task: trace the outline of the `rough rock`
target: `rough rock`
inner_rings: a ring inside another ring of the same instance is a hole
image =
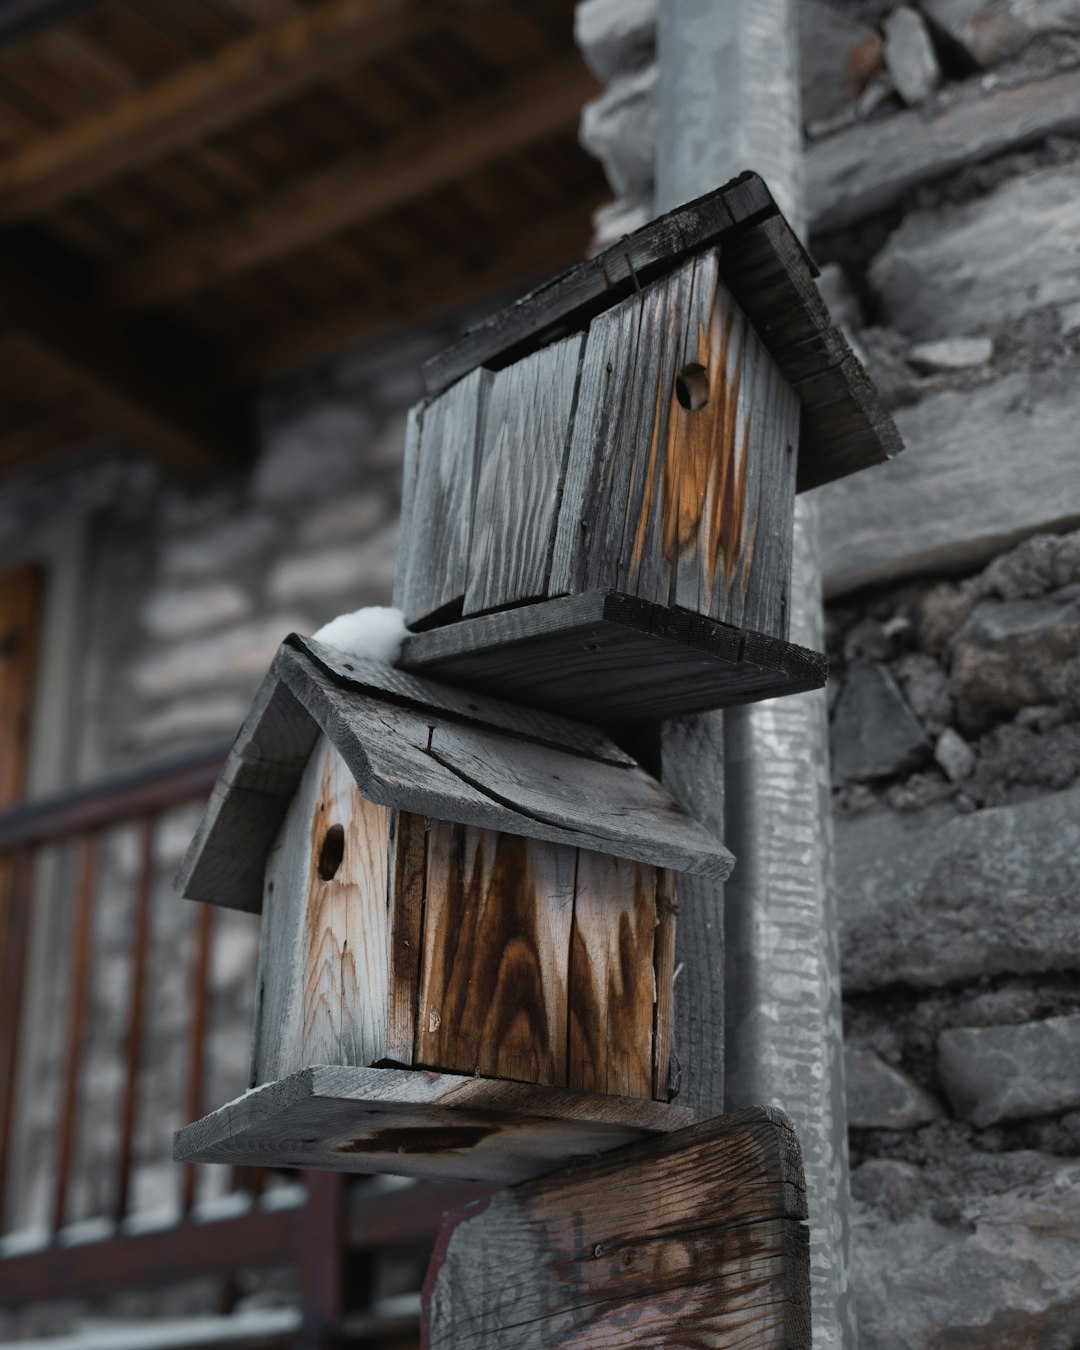
[[[931,1096],[903,1071],[889,1064],[870,1049],[845,1046],[845,1075],[848,1125],[853,1128],[897,1130],[910,1130],[941,1116],[941,1109]]]
[[[1034,727],[1022,724],[1023,713],[1013,722],[996,727],[981,737],[979,744],[979,758],[974,776],[964,784],[963,795],[978,805],[999,805],[1009,800],[1016,789],[1020,792],[1034,787],[1055,791],[1070,786],[1080,775],[1080,721],[1062,723],[1047,715],[1047,709],[1037,709],[1042,717],[1024,719],[1035,723]]]
[[[354,609],[363,603],[388,603],[393,583],[398,524],[394,522],[365,539],[318,552],[284,559],[271,573],[268,583],[269,594],[277,601],[285,603],[305,599],[317,604],[325,597],[349,595],[356,602],[349,607]]]
[[[227,573],[237,566],[254,558],[271,545],[277,534],[277,526],[270,517],[253,512],[218,523],[197,532],[186,533],[165,543],[161,550],[160,565],[163,574],[177,578],[214,577]]]
[[[882,65],[883,38],[874,27],[853,19],[822,0],[801,0],[796,9],[799,31],[799,47],[803,118],[807,124],[829,119],[857,98],[870,78]]]
[[[1075,265],[1080,246],[1080,214],[1075,207],[1080,194],[1080,160],[1007,180],[984,196],[963,205],[908,215],[870,267],[870,279],[881,300],[887,322],[915,338],[944,338],[956,333],[1004,326],[1038,308],[1080,299],[1080,272]]]
[[[592,250],[598,251],[643,227],[652,217],[651,204],[619,198],[598,208],[593,214],[592,220],[593,232]]]
[[[967,167],[1059,134],[1068,136],[1076,132],[1080,70],[1068,70],[1051,77],[986,94],[974,81],[936,115],[927,119],[924,109],[912,109],[862,122],[810,144],[806,160],[807,212],[812,235],[845,226],[896,207],[920,185],[940,180]]]
[[[298,531],[298,537],[303,543],[324,542],[338,539],[363,537],[385,522],[391,513],[390,502],[376,491],[368,490],[342,496],[305,513]]]
[[[927,374],[950,373],[979,367],[987,364],[993,356],[993,340],[986,337],[954,337],[914,345],[908,353],[908,361],[916,369]]]
[[[634,200],[651,199],[653,181],[656,137],[656,93],[657,67],[653,64],[627,75],[620,76],[599,96],[586,104],[581,112],[580,137],[582,145],[602,163],[610,185],[617,195]]]
[[[131,672],[131,682],[137,692],[147,697],[164,698],[211,687],[217,683],[244,680],[253,685],[264,673],[280,642],[292,631],[308,632],[308,621],[297,613],[284,613],[253,620],[209,637],[190,639],[160,649],[133,666]]]
[[[894,671],[909,705],[927,731],[932,734],[940,734],[952,721],[953,707],[946,674],[932,657],[919,653],[907,653],[894,665]]]
[[[1047,592],[1080,580],[1080,572],[1074,577],[1069,555],[1069,543],[1076,540],[1077,536],[1062,537],[1045,534],[1034,536],[995,559],[985,570],[978,586],[983,595],[993,595],[1007,601],[1038,598]],[[1059,556],[1064,565],[1059,567]]]
[[[921,14],[910,5],[901,4],[884,21],[884,62],[896,89],[904,103],[914,106],[924,102],[941,84],[941,72],[930,36]]]
[[[975,753],[957,732],[948,727],[940,733],[934,748],[934,758],[951,782],[959,782],[969,777],[974,770],[976,759]]]
[[[901,984],[925,988],[996,975],[1054,971],[1080,947],[1080,911],[1076,859],[1080,854],[1080,790],[1072,789],[959,817],[942,805],[913,816],[874,811],[836,819],[835,833],[843,976],[847,990],[867,990]]]
[[[248,699],[224,695],[210,698],[200,695],[172,703],[159,712],[132,720],[125,732],[125,740],[133,746],[144,749],[165,747],[173,755],[180,746],[189,747],[197,744],[226,743],[240,727],[249,708]]]
[[[1080,1016],[1064,1016],[1010,1026],[962,1027],[944,1030],[938,1038],[938,1077],[956,1114],[980,1127],[1011,1119],[1024,1119],[1080,1107]]]
[[[859,301],[839,263],[832,262],[822,266],[817,282],[818,291],[828,310],[833,323],[843,328],[846,333],[855,333],[863,326],[864,318]]]
[[[1080,33],[1080,4],[1075,0],[985,0],[919,0],[926,15],[936,27],[981,67],[988,67],[1020,52],[1034,37],[1049,33]]]
[[[168,587],[150,594],[140,610],[143,627],[154,637],[168,639],[182,637],[229,622],[245,618],[252,610],[251,597],[232,582],[220,580],[194,587]]]
[[[1028,1350],[1035,1346],[1068,1350],[1080,1337],[1080,1162],[1031,1152],[969,1157],[939,1171],[886,1160],[865,1163],[853,1173],[853,1285],[857,1303],[861,1350],[984,1350]]]
[[[851,663],[837,701],[832,726],[832,764],[834,781],[845,782],[889,777],[912,771],[930,757],[931,747],[920,725],[909,709],[894,679],[885,667],[877,663],[859,660]]]
[[[656,0],[585,0],[576,6],[574,26],[575,41],[589,67],[599,79],[609,83],[620,73],[640,68],[654,60],[655,53]]]
[[[823,570],[831,597],[864,585],[894,580],[905,574],[979,566],[1001,551],[1001,541],[1053,525],[1058,528],[1080,522],[1080,499],[1076,491],[1076,428],[1080,413],[1080,392],[1072,369],[1030,373],[1017,371],[971,391],[943,390],[894,413],[906,449],[894,461],[815,491],[820,507]]]
[[[282,505],[327,498],[356,483],[365,463],[364,445],[371,432],[371,418],[357,402],[322,402],[311,407],[274,429],[268,437],[253,479],[253,490],[257,500]]]

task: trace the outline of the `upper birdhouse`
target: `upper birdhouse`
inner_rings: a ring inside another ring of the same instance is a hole
[[[689,1113],[670,1103],[676,872],[727,875],[732,856],[603,732],[566,719],[463,693],[294,637],[280,649],[225,767],[179,878],[183,895],[261,913],[260,961],[252,1048],[251,1093],[180,1132],[178,1158],[513,1181],[636,1137],[689,1124]]]
[[[901,445],[892,421],[817,293],[814,268],[758,176],[747,175],[649,225],[484,322],[425,368],[431,397],[413,412],[408,446],[396,601],[413,631],[400,662],[407,669],[606,724],[659,718],[816,687],[825,682],[825,658],[787,643],[795,494],[895,455]]]

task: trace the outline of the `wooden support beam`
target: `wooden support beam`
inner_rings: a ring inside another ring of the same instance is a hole
[[[218,414],[192,382],[185,381],[181,372],[168,382],[151,370],[134,343],[97,315],[93,315],[12,262],[0,259],[0,360],[16,360],[38,373],[47,387],[70,394],[72,419],[57,421],[57,432],[79,433],[78,441],[113,440],[182,476],[194,478],[220,472],[240,462],[243,449],[212,421]]]
[[[448,270],[445,258],[435,256],[410,271],[408,285],[354,300],[306,324],[259,341],[250,341],[222,358],[223,374],[229,383],[240,385],[256,384],[279,377],[350,348],[380,339],[408,325],[426,322],[466,304],[476,306],[484,296],[502,293],[538,274],[568,264],[583,255],[590,236],[590,211],[598,202],[587,197],[553,216],[543,217],[517,234],[507,232],[498,246],[474,268],[459,267]]]
[[[582,104],[598,92],[599,85],[576,54],[555,61],[534,76],[480,98],[448,116],[409,129],[376,152],[360,153],[298,182],[228,218],[214,228],[200,228],[179,233],[103,279],[101,290],[112,302],[138,308],[176,298],[312,245],[342,230],[361,225],[401,205],[464,178],[491,163],[577,125]]]
[[[31,141],[0,164],[0,220],[9,222],[34,216],[160,158],[198,142],[268,108],[283,103],[319,81],[335,78],[355,65],[372,61],[446,19],[446,5],[421,5],[412,0],[324,0],[270,28],[242,38],[165,76],[158,83],[127,97],[98,114]]]

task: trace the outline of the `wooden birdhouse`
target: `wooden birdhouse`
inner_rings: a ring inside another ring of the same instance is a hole
[[[409,439],[396,602],[416,635],[407,640],[400,665],[409,670],[609,725],[664,717],[818,687],[826,680],[825,658],[787,642],[795,494],[887,458],[901,449],[892,421],[817,293],[814,268],[759,177],[747,174],[711,194],[658,220],[487,320],[425,368],[431,397],[414,411]]]
[[[581,723],[456,690],[292,636],[280,650],[233,748],[180,876],[187,897],[262,914],[250,1093],[177,1135],[177,1158],[515,1181],[639,1136],[686,1125],[690,1115],[672,1103],[671,1020],[677,873],[728,874],[729,853],[607,735]]]

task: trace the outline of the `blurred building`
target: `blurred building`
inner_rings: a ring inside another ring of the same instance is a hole
[[[257,930],[248,916],[179,903],[169,885],[217,767],[280,638],[391,594],[405,409],[421,395],[420,364],[483,310],[649,218],[653,187],[655,52],[650,0],[585,0],[575,25],[571,0],[10,0],[0,13],[0,896],[0,1344],[48,1334],[61,1346],[417,1344],[418,1286],[439,1212],[472,1192],[172,1166],[172,1128],[244,1090]],[[1080,836],[1080,485],[1075,433],[1080,407],[1080,19],[1054,0],[794,0],[800,21],[808,235],[827,296],[892,406],[909,449],[894,465],[818,492],[832,631],[835,818],[848,1029],[856,1294],[864,1347],[1080,1342],[1080,1018],[1077,877]]]

